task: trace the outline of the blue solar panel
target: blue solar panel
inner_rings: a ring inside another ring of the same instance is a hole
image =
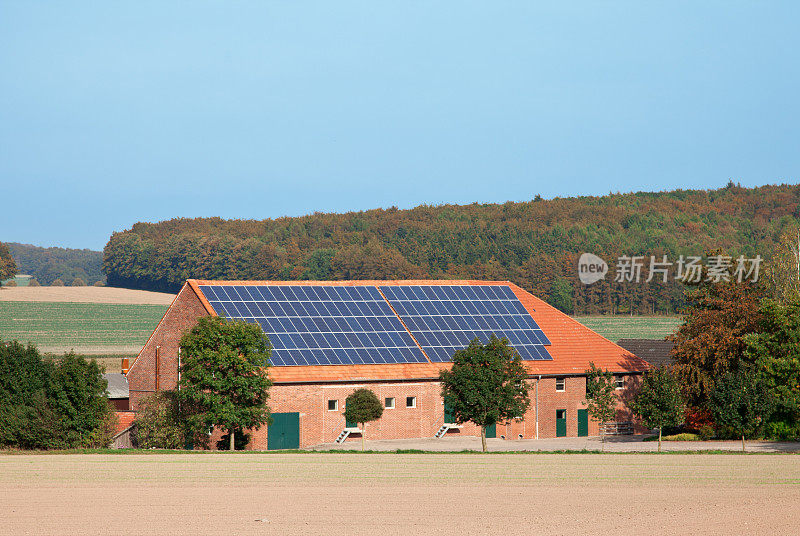
[[[381,291],[431,360],[435,362],[451,361],[455,351],[464,348],[476,337],[486,343],[492,334],[500,337],[506,337],[524,360],[552,360],[544,346],[550,342],[510,288],[499,285],[450,285],[408,286],[380,286]]]
[[[201,285],[200,289],[218,315],[259,324],[273,345],[271,363],[277,366],[373,364],[384,363],[421,363],[428,362],[376,287],[366,286],[345,287],[341,286],[229,285]]]

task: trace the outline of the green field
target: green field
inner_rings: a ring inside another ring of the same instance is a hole
[[[674,332],[682,323],[682,318],[678,316],[592,316],[574,317],[577,321],[610,340],[615,342],[624,338],[655,339],[663,339]]]
[[[142,347],[167,309],[166,305],[136,305],[126,304],[0,301],[0,339],[6,340],[13,339],[33,343],[43,352],[59,353],[73,349],[78,353],[116,355],[135,355]]]

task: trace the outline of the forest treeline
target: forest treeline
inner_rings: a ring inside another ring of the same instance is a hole
[[[113,234],[104,250],[104,270],[111,286],[176,292],[187,278],[216,279],[294,280],[461,278],[512,281],[571,314],[615,313],[670,314],[682,306],[684,289],[672,276],[667,283],[614,283],[614,266],[621,255],[677,259],[679,255],[704,255],[715,251],[729,256],[768,257],[787,230],[795,227],[800,217],[800,185],[786,185],[745,188],[732,183],[718,190],[684,190],[671,192],[614,194],[598,197],[556,198],[498,204],[422,206],[407,210],[392,208],[342,214],[322,214],[261,220],[225,220],[218,218],[175,219],[157,223],[136,223],[131,229]],[[604,280],[586,287],[577,279],[577,259],[583,251],[597,254],[608,262],[611,272]]]
[[[81,279],[85,284],[91,285],[97,282],[105,282],[103,271],[102,252],[85,249],[74,249],[54,247],[41,247],[25,244],[8,242],[7,245],[11,255],[16,263],[17,273],[30,275],[42,285],[48,286],[54,281],[58,279],[69,285],[77,279]]]

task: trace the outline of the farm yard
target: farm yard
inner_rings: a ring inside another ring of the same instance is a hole
[[[794,534],[800,519],[800,465],[793,455],[755,455],[433,454],[241,454],[209,453],[164,455],[0,455],[0,511],[5,512],[0,534],[130,534],[135,533],[320,534],[335,531],[345,534],[530,534],[736,534]]]

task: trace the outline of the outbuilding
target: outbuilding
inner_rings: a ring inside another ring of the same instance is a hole
[[[512,283],[500,281],[450,280],[361,281],[218,281],[188,280],[127,372],[131,408],[135,411],[141,398],[157,390],[175,389],[180,376],[180,336],[203,316],[216,315],[259,323],[273,345],[269,374],[274,383],[269,395],[274,424],[251,432],[250,449],[295,448],[348,440],[360,434],[354,423],[346,423],[343,414],[346,396],[363,386],[375,392],[386,407],[381,419],[368,426],[368,439],[439,437],[449,434],[481,435],[478,428],[470,424],[456,426],[440,396],[439,371],[450,366],[453,353],[475,337],[486,339],[491,333],[507,338],[519,352],[529,376],[531,405],[523,419],[500,423],[488,430],[486,435],[510,440],[599,434],[598,424],[589,419],[585,402],[586,372],[591,362],[614,373],[620,400],[616,420],[609,430],[632,430],[633,420],[624,403],[649,364]]]

